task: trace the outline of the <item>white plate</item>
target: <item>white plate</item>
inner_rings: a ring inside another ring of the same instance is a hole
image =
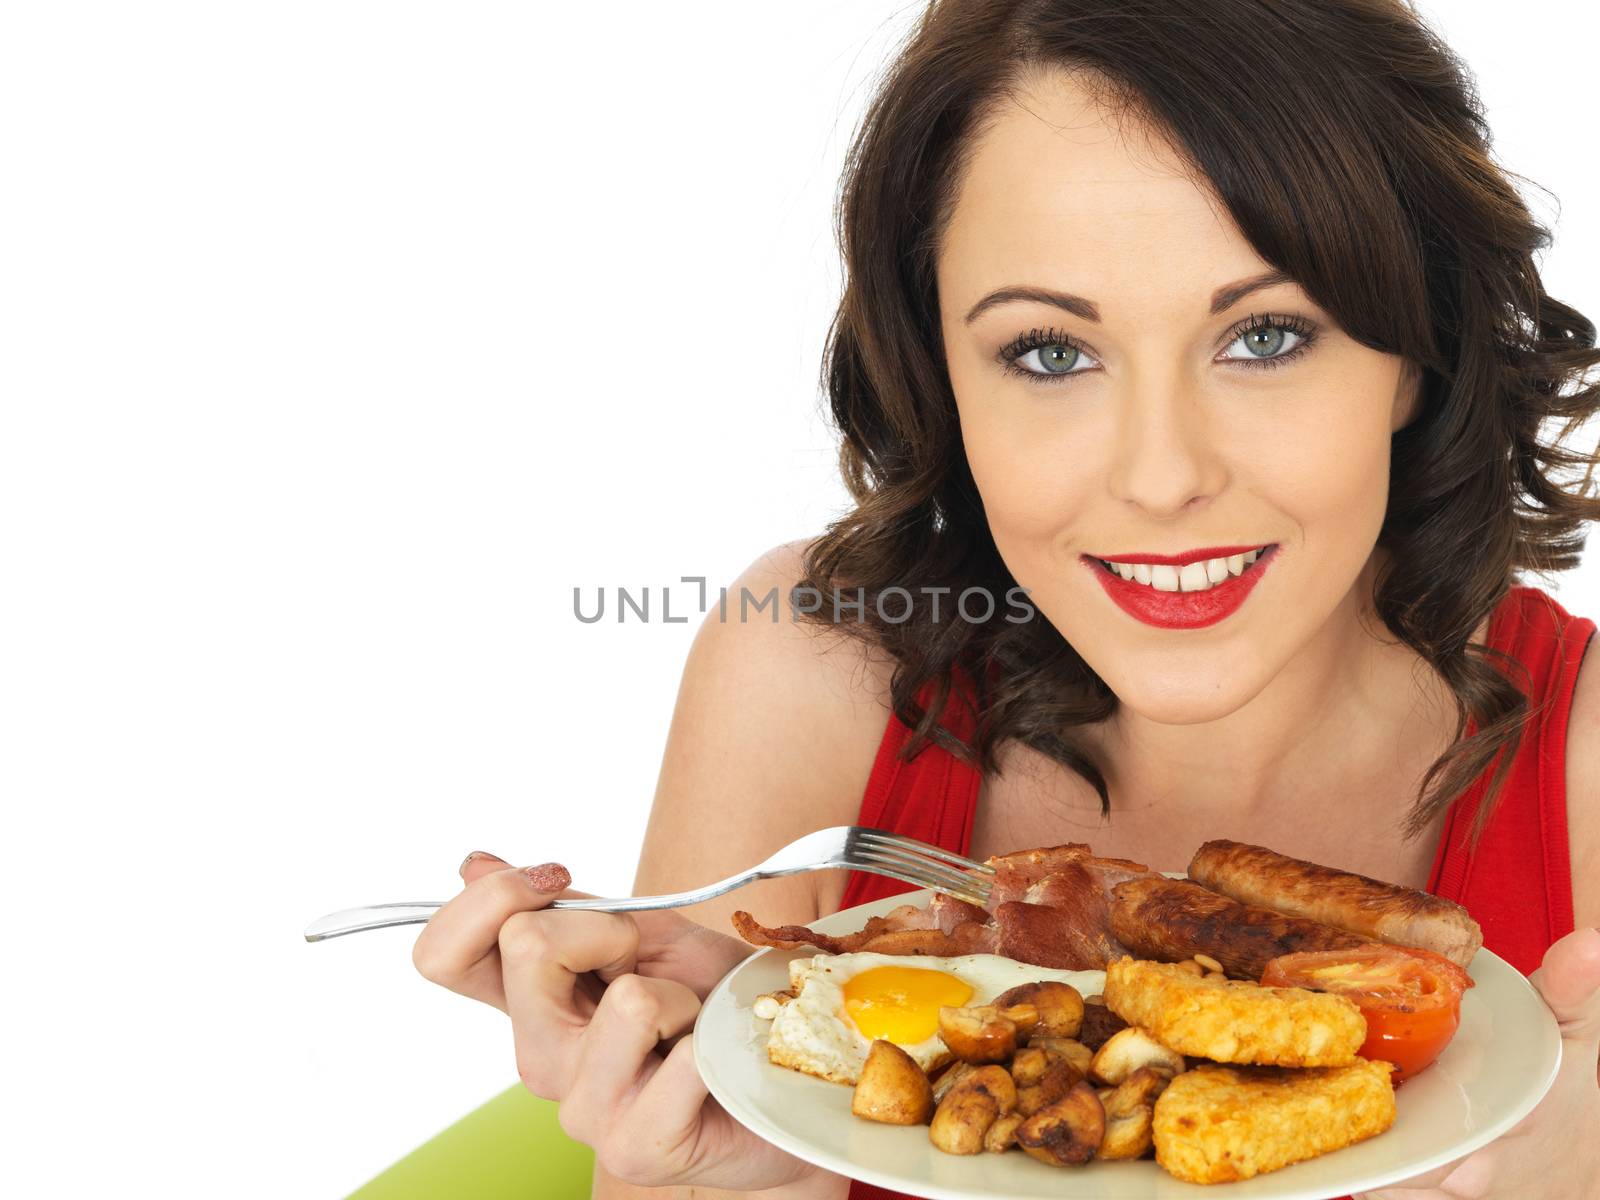
[[[764,1050],[769,1022],[755,1020],[750,1006],[758,994],[788,988],[787,961],[816,951],[766,951],[752,956],[723,979],[708,997],[696,1023],[694,1044],[697,1066],[712,1095],[745,1127],[790,1153],[836,1173],[917,1196],[946,1200],[1072,1197],[1099,1200],[1190,1200],[1203,1194],[1213,1200],[1326,1200],[1391,1184],[1450,1162],[1498,1137],[1533,1109],[1553,1081],[1560,1059],[1560,1037],[1554,1018],[1522,974],[1486,949],[1478,952],[1469,970],[1477,985],[1463,997],[1461,1028],[1436,1063],[1397,1090],[1397,1121],[1387,1132],[1353,1146],[1245,1181],[1205,1187],[1176,1180],[1151,1161],[1093,1163],[1081,1168],[1053,1168],[1020,1153],[950,1156],[932,1148],[925,1129],[878,1125],[850,1114],[851,1089],[770,1064]],[[823,918],[811,927],[835,935],[859,930],[867,918],[906,903],[925,904],[930,892],[894,896]]]

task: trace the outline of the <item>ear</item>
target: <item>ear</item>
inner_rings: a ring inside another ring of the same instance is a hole
[[[1410,424],[1418,415],[1421,406],[1422,370],[1410,359],[1402,359],[1402,365],[1396,387],[1391,418],[1391,431],[1396,432]]]

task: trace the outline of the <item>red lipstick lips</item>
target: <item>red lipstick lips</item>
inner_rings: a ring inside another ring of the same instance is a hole
[[[1084,555],[1083,560],[1091,568],[1108,595],[1121,609],[1142,622],[1159,628],[1174,629],[1200,628],[1217,623],[1238,610],[1276,555],[1276,544],[1268,544],[1244,571],[1204,590],[1192,592],[1169,592],[1132,580],[1126,580],[1104,566],[1101,558]],[[1119,554],[1103,556],[1106,561],[1179,567],[1189,563],[1247,553],[1258,548],[1254,545],[1204,548],[1173,556],[1142,554]]]

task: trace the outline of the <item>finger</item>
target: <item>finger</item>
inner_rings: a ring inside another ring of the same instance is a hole
[[[705,1157],[703,1120],[707,1111],[708,1092],[693,1061],[692,1036],[686,1036],[661,1060],[624,1111],[618,1114],[614,1143],[608,1147],[604,1167],[616,1177],[644,1186],[668,1184]],[[717,1179],[719,1187],[727,1181]]]
[[[555,910],[514,913],[498,930],[498,944],[509,989],[514,975],[517,986],[537,985],[553,998],[571,993],[576,977],[590,972],[605,982],[636,971],[641,936],[638,925],[628,916],[597,911]],[[585,1008],[581,1010],[586,1020],[593,1009]]]
[[[694,1034],[683,1036],[648,1079],[622,1115],[615,1135],[619,1148],[613,1174],[639,1174],[638,1168],[660,1171],[662,1162],[670,1163],[678,1178],[690,1172],[709,1186],[738,1192],[761,1191],[816,1173],[810,1165],[755,1137],[732,1119],[710,1096],[694,1062]],[[646,1161],[631,1164],[626,1157],[630,1149]]]
[[[1504,1189],[1508,1180],[1526,1176],[1528,1163],[1517,1166],[1517,1154],[1528,1155],[1520,1138],[1513,1135],[1504,1135],[1482,1148],[1439,1169],[1370,1194],[1372,1200],[1459,1200],[1508,1194]]]
[[[704,999],[728,972],[758,950],[742,940],[709,929],[672,910],[641,911],[632,915],[640,930],[641,957],[646,963],[638,969],[645,974],[668,974],[689,986]]]
[[[1450,1197],[1486,1197],[1494,1194],[1505,1195],[1502,1190],[1514,1177],[1526,1178],[1526,1171],[1513,1172],[1506,1169],[1508,1160],[1517,1153],[1518,1139],[1502,1137],[1456,1163],[1438,1185],[1438,1190]]]
[[[1438,1200],[1439,1194],[1435,1189],[1468,1159],[1460,1158],[1434,1170],[1403,1180],[1384,1188],[1368,1192],[1359,1193],[1353,1200],[1417,1200],[1424,1196]]]
[[[1586,928],[1576,930],[1552,944],[1545,954],[1541,967],[1529,977],[1559,1021],[1563,1038],[1589,1042],[1600,1041],[1600,930]]]
[[[545,891],[559,893],[570,886],[571,880],[570,872],[561,863],[552,862],[521,868],[536,886]],[[458,867],[458,873],[466,883],[470,883],[492,872],[509,868],[511,864],[491,853],[484,851],[473,851],[466,856]]]
[[[673,981],[629,974],[617,978],[608,987],[577,1045],[570,1083],[562,1103],[561,1123],[571,1136],[599,1148],[614,1139],[619,1118],[628,1101],[661,1062],[655,1051],[662,1040],[686,1032],[693,1024],[701,1003],[691,989]]]
[[[499,930],[499,968],[506,1010],[512,1021],[517,1045],[519,1074],[535,1093],[552,1099],[564,1095],[578,1043],[604,994],[589,975],[608,980],[631,973],[637,961],[638,927],[626,916],[600,912],[558,911],[514,913]],[[536,1054],[543,1044],[548,1054]]]
[[[458,873],[467,884],[494,870],[509,868],[511,864],[493,854],[483,851],[473,851],[466,856],[458,868]]]
[[[572,889],[570,873],[561,863],[548,863],[520,869],[537,889],[551,892],[555,898],[593,898],[592,894]],[[487,852],[475,851],[465,857],[457,871],[468,885],[496,872],[508,869],[510,864]]]
[[[501,927],[516,913],[544,908],[571,880],[547,873],[503,868],[488,871],[432,915],[413,948],[413,964],[424,977],[451,989],[503,1008],[504,1002],[499,980],[498,963],[491,957],[497,952]]]

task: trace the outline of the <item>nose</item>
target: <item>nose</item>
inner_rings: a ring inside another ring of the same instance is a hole
[[[1169,518],[1202,506],[1224,487],[1227,473],[1220,447],[1215,444],[1200,393],[1172,373],[1156,372],[1128,377],[1115,400],[1116,423],[1109,486],[1114,497],[1157,519]]]

